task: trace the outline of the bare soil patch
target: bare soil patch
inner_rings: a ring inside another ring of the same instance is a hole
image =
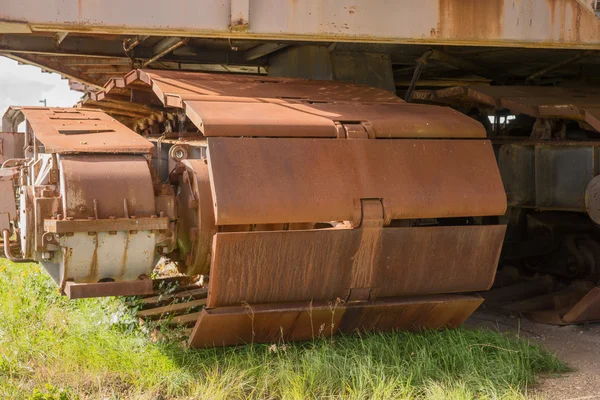
[[[574,371],[557,377],[545,377],[535,388],[531,388],[527,391],[532,397],[551,400],[591,400],[600,399],[600,323],[566,326],[557,326],[535,323],[516,316],[502,314],[483,309],[475,313],[467,322],[467,327],[484,327],[504,332],[513,332],[530,339],[541,344],[548,350],[555,353]]]

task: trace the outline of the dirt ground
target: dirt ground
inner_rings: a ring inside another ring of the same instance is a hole
[[[600,323],[572,326],[554,326],[535,323],[515,316],[504,315],[486,310],[479,310],[467,322],[467,326],[474,327],[485,327],[505,332],[517,332],[523,337],[527,337],[541,344],[550,351],[555,353],[572,368],[573,372],[557,377],[546,377],[536,387],[529,390],[533,398],[553,400],[587,400],[600,399]]]

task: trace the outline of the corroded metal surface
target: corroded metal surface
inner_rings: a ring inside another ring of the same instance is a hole
[[[238,306],[244,303],[254,304],[305,301],[348,300],[352,290],[363,288],[368,290],[367,299],[386,297],[475,291],[488,289],[493,281],[506,226],[487,226],[353,229],[332,229],[301,231],[218,233],[214,240],[213,261],[209,286],[208,307]],[[428,248],[436,251],[422,251]]]
[[[401,299],[388,299],[384,301],[347,303],[339,302],[310,302],[273,305],[249,305],[237,307],[225,307],[212,310],[206,309],[200,314],[189,341],[189,346],[198,348],[253,343],[270,343],[308,340],[319,337],[327,337],[339,333],[354,333],[366,330],[373,331],[407,330],[416,331],[426,329],[454,328],[462,324],[481,304],[482,299],[475,296],[445,295],[441,296],[430,296],[408,297]]]
[[[71,282],[67,282],[64,289],[65,295],[70,299],[75,299],[112,296],[132,296],[152,294],[153,292],[153,280],[149,279],[119,282],[105,282],[82,284]]]
[[[591,290],[572,308],[564,315],[562,316],[562,320],[567,323],[579,323],[593,321],[600,321],[600,287],[596,287]]]
[[[177,235],[178,244],[185,267],[184,272],[189,275],[208,274],[210,270],[211,260],[211,248],[213,241],[213,237],[217,230],[214,219],[213,204],[210,188],[209,171],[205,160],[186,160],[182,162],[185,169],[181,174],[179,184],[179,191],[177,195],[177,203],[180,216]]]
[[[156,216],[153,181],[147,160],[142,155],[128,154],[88,154],[52,156],[45,154],[38,159],[29,172],[32,184],[23,187],[21,196],[19,230],[22,252],[41,262],[63,290],[68,281],[94,283],[103,280],[135,280],[140,276],[150,274],[154,265],[155,247],[162,236],[158,233],[170,230],[169,218]]]
[[[360,220],[354,202],[362,198],[383,198],[386,219],[435,218],[503,214],[506,207],[506,199],[491,145],[488,141],[446,140],[365,140],[208,138],[210,166],[216,219],[218,225],[271,223]]]
[[[340,82],[285,78],[258,77],[157,70],[135,70],[121,78],[115,78],[107,84],[104,92],[97,93],[94,97],[98,99],[124,87],[134,92],[144,85],[152,90],[165,106],[184,108],[188,117],[205,136],[316,137],[339,137],[340,124],[364,124],[370,136],[378,138],[440,138],[444,137],[485,138],[485,131],[479,123],[450,108],[408,104],[390,92],[367,86]],[[151,116],[156,110],[138,108],[134,114],[129,105],[119,105],[120,109],[116,110],[116,102],[103,100],[93,103],[111,113],[126,113],[133,117]],[[88,106],[89,100],[82,105]]]
[[[359,330],[432,329],[457,326],[481,303],[481,299],[440,294],[484,290],[491,286],[505,230],[504,225],[485,225],[474,217],[503,215],[507,204],[490,142],[479,123],[448,108],[408,104],[384,90],[346,83],[282,78],[265,78],[148,70],[136,70],[121,79],[113,79],[92,101],[114,108],[118,99],[149,98],[146,108],[119,105],[121,114],[142,119],[147,134],[161,133],[159,158],[168,154],[170,165],[164,174],[153,174],[145,139],[115,125],[97,111],[45,109],[23,111],[34,135],[45,144],[45,153],[30,167],[32,179],[21,198],[24,210],[33,202],[35,213],[22,215],[22,246],[42,262],[65,291],[79,290],[81,295],[146,290],[138,280],[145,278],[162,254],[174,260],[185,274],[209,274],[209,291],[205,311],[182,316],[178,321],[186,324],[199,317],[192,344],[197,346],[271,340],[282,334],[285,340],[303,340],[315,335],[310,324],[329,324],[329,334]],[[203,142],[186,140],[200,137],[186,116],[206,138]],[[252,315],[250,327],[260,333],[248,337],[248,312]],[[137,282],[102,286],[105,280]],[[19,116],[11,114],[7,120],[14,126]],[[84,288],[67,282],[93,284]]]
[[[154,214],[155,208],[153,184],[147,161],[142,156],[128,155],[66,155],[61,157],[60,166],[61,188],[64,216],[76,219],[98,218],[102,219],[115,218],[128,218],[132,216],[147,217]]]
[[[315,103],[294,101],[290,100],[273,102],[266,99],[262,102],[222,101],[204,101],[200,99],[194,101],[188,100],[184,102],[187,115],[205,136],[286,137],[338,137],[336,123],[346,125],[366,125],[365,130],[376,138],[486,138],[485,130],[481,124],[450,108],[401,103],[388,103],[384,104],[353,102]]]
[[[0,169],[0,235],[3,230],[10,230],[10,223],[17,220],[18,215],[16,205],[16,200],[14,195],[15,187],[13,179],[16,178],[15,173],[16,171],[12,169]]]
[[[77,109],[68,109],[33,107],[21,107],[20,110],[24,115],[31,129],[35,132],[35,136],[45,147],[46,152],[51,152],[63,154],[76,153],[151,153],[153,148],[152,144],[103,112],[95,110]]]
[[[0,132],[0,166],[7,160],[17,158],[24,158],[24,139],[25,135],[21,132]]]
[[[0,13],[0,32],[25,33],[45,31],[68,31],[72,32],[172,36],[195,36],[215,38],[254,38],[271,40],[380,42],[389,43],[423,43],[552,47],[592,47],[600,41],[599,22],[594,14],[592,2],[573,0],[538,0],[523,2],[504,0],[473,1],[455,0],[413,0],[398,2],[376,2],[365,0],[341,0],[319,3],[309,0],[291,0],[277,2],[276,8],[272,0],[230,1],[211,2],[199,9],[194,0],[181,0],[174,3],[166,3],[156,0],[145,1],[135,0],[124,4],[117,0],[107,0],[100,4],[71,0],[58,3],[28,0],[6,3]]]
[[[472,86],[447,88],[434,91],[420,91],[415,94],[418,99],[430,102],[477,103],[499,109],[507,109],[516,114],[524,114],[538,118],[561,118],[584,121],[600,132],[600,90],[594,87],[578,88],[543,86],[544,87],[528,86]]]
[[[596,224],[600,223],[600,176],[596,176],[591,179],[585,190],[584,202],[585,206],[585,210],[589,216]]]
[[[299,137],[323,137],[336,138],[337,130],[333,122],[329,119],[295,110],[278,104],[266,103],[260,103],[185,101],[186,113],[205,136],[245,136],[276,137],[280,136]]]
[[[125,76],[125,84],[128,85],[138,80],[149,84],[161,101],[166,102],[167,96],[175,96],[185,100],[194,100],[201,96],[223,96],[261,98],[284,98],[314,100],[347,101],[396,102],[402,101],[391,92],[369,86],[333,81],[286,78],[260,77],[236,75],[212,74],[193,72],[144,70],[135,70]]]
[[[100,232],[122,230],[165,230],[169,228],[169,219],[164,217],[160,218],[137,217],[135,218],[94,219],[75,219],[66,220],[46,219],[44,222],[44,231],[47,232],[60,234],[82,232]]]

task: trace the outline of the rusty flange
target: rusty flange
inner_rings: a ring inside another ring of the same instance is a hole
[[[180,165],[179,191],[177,195],[177,203],[180,217],[178,228],[178,243],[182,258],[181,269],[189,275],[208,274],[210,267],[212,236],[217,232],[214,218],[213,203],[210,186],[208,167],[205,160],[184,160]]]

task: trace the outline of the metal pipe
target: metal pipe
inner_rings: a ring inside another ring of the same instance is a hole
[[[11,158],[4,161],[0,167],[0,169],[4,169],[21,166],[25,164],[26,163],[26,159]]]
[[[8,229],[4,229],[2,233],[3,240],[4,244],[4,254],[6,258],[10,261],[14,263],[23,263],[34,262],[34,260],[22,258],[19,258],[12,255],[10,249],[10,232]]]
[[[433,50],[428,50],[417,60],[417,64],[413,74],[413,76],[409,86],[406,92],[404,100],[407,102],[410,102],[417,82],[419,80],[420,76],[425,64],[427,63],[427,59],[433,54]]]
[[[188,43],[188,39],[186,38],[179,41],[154,55],[154,56],[142,64],[142,68],[144,68],[171,52],[184,45]]]
[[[594,53],[590,51],[586,51],[569,58],[550,65],[532,74],[525,79],[528,81],[534,80],[540,77],[547,73],[569,64],[576,62],[580,60],[593,54]]]
[[[125,39],[123,42],[123,48],[125,52],[127,54],[149,37],[148,35],[139,35],[132,39]]]

